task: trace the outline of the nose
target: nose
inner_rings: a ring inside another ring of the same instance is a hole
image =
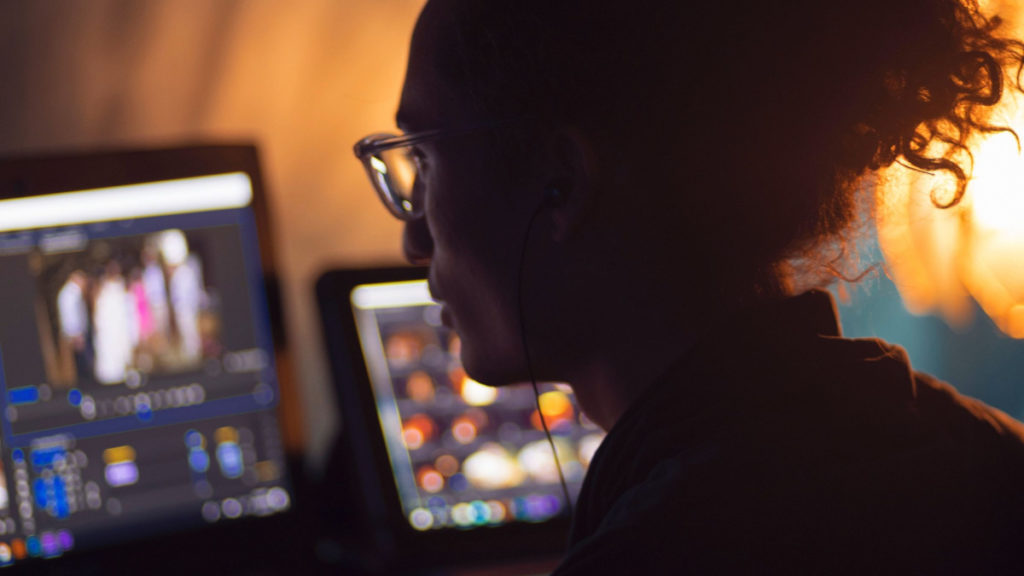
[[[403,249],[405,257],[410,263],[418,265],[425,265],[430,263],[434,246],[432,236],[425,217],[423,216],[406,223],[403,233]]]

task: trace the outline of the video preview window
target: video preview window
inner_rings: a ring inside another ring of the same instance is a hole
[[[7,406],[3,416],[15,435],[76,424],[125,417],[154,422],[161,411],[204,406],[221,399],[242,398],[258,407],[271,407],[275,398],[270,342],[256,329],[260,311],[253,307],[255,277],[247,267],[240,226],[229,224],[193,228],[157,227],[143,233],[112,235],[112,223],[107,229],[76,227],[60,229],[41,235],[32,250],[0,259],[0,269],[11,281],[0,288],[0,304],[8,321],[0,329]],[[222,408],[229,411],[246,409],[238,403]]]
[[[93,240],[84,249],[69,253],[36,254],[36,284],[44,311],[39,315],[41,348],[50,352],[44,356],[47,381],[57,389],[83,388],[121,384],[136,388],[142,375],[166,374],[199,369],[204,358],[216,357],[223,347],[220,341],[222,322],[220,311],[221,294],[204,276],[203,244],[189,241],[189,234],[179,229],[168,229],[150,234]]]

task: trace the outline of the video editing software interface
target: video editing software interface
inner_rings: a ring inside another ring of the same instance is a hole
[[[276,412],[278,390],[249,176],[233,173],[0,201],[0,461],[0,566],[31,557],[55,557],[73,549],[109,545],[150,532],[273,514],[291,506]]]
[[[410,526],[418,531],[500,525],[512,522],[543,522],[567,510],[552,451],[544,433],[531,384],[498,388],[488,387],[467,376],[459,361],[459,337],[441,323],[441,307],[432,301],[425,281],[357,285],[350,299],[400,502]],[[565,477],[573,496],[578,492],[587,467],[605,434],[578,410],[568,385],[541,383],[539,404],[552,433]]]

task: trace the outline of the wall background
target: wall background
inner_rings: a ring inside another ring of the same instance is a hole
[[[329,267],[400,262],[400,226],[378,202],[350,148],[364,134],[393,128],[411,31],[424,0],[6,0],[0,0],[0,155],[130,146],[151,147],[203,141],[253,141],[260,146],[277,242],[276,257],[282,275],[287,325],[303,407],[305,445],[312,464],[320,464],[338,424],[320,339],[313,284],[319,272]]]

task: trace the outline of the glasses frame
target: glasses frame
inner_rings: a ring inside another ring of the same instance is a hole
[[[504,120],[455,128],[444,128],[424,130],[400,135],[389,133],[374,133],[363,138],[354,145],[353,151],[356,157],[362,162],[373,187],[386,207],[393,216],[404,221],[415,221],[423,216],[422,208],[410,211],[403,208],[396,198],[387,190],[383,189],[375,175],[376,171],[372,164],[372,159],[382,152],[450,136],[460,135],[482,130],[488,130],[519,121],[520,120]]]

